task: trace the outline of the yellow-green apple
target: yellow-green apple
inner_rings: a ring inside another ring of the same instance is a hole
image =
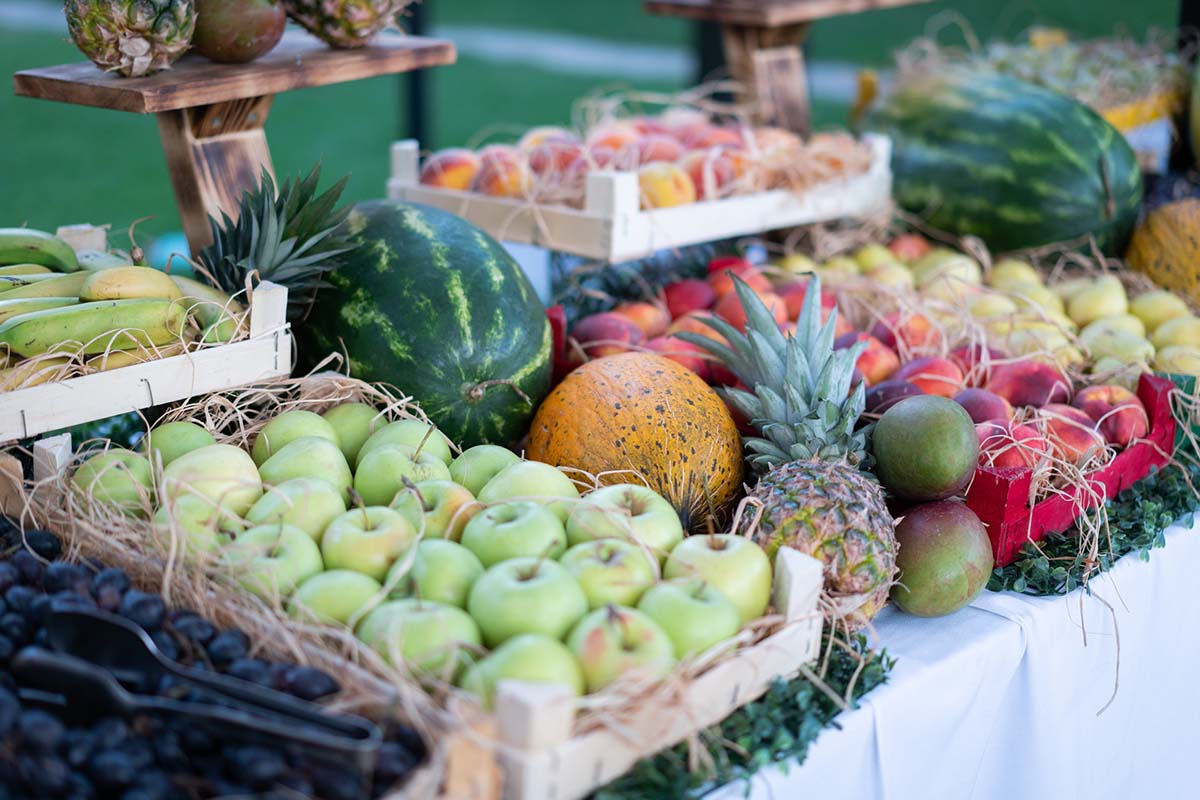
[[[914,289],[914,280],[910,269],[898,262],[894,261],[889,263],[885,263],[871,269],[867,274],[872,283],[895,289]]]
[[[378,652],[394,665],[406,665],[418,674],[453,681],[463,667],[470,663],[473,653],[481,644],[479,627],[468,614],[458,607],[413,598],[385,602],[370,612],[357,626],[357,635],[361,641]]]
[[[251,451],[255,464],[261,467],[265,462],[289,443],[302,438],[317,437],[338,444],[337,434],[332,425],[319,415],[313,412],[304,410],[291,410],[272,418],[258,433],[254,441]]]
[[[358,468],[366,456],[378,447],[390,445],[401,445],[410,447],[422,454],[433,455],[448,467],[453,457],[449,440],[430,423],[415,419],[403,419],[388,423],[373,433],[362,445],[358,453]]]
[[[982,319],[1012,315],[1018,311],[1017,303],[1012,299],[1002,294],[987,292],[981,292],[967,299],[967,307],[973,318]]]
[[[1085,343],[1093,356],[1097,359],[1107,357],[1115,359],[1125,364],[1147,364],[1154,358],[1155,346],[1143,337],[1116,329],[1106,329],[1092,335]]]
[[[598,489],[588,494],[573,510],[567,524],[568,540],[572,545],[591,540],[611,538],[625,539],[649,548],[662,561],[683,538],[683,529],[678,514],[670,503],[648,487],[632,484],[616,484]]]
[[[321,416],[331,425],[335,432],[339,446],[349,464],[355,464],[359,451],[368,438],[377,430],[387,424],[387,419],[381,411],[366,403],[351,402],[337,405],[324,412]]]
[[[560,563],[544,558],[527,557],[508,560],[490,567],[474,584],[469,595],[467,609],[478,624],[488,647],[493,648],[522,633],[541,633],[560,640],[588,610],[587,598],[575,578]]]
[[[216,440],[208,430],[194,422],[186,421],[178,421],[161,425],[148,432],[140,444],[140,448],[152,461],[156,457],[161,460],[161,465],[165,467],[180,456],[204,446],[215,444]]]
[[[1025,262],[1010,258],[1003,258],[994,263],[989,273],[987,281],[990,286],[1002,290],[1008,290],[1017,285],[1026,283],[1041,284],[1041,277],[1034,267]]]
[[[531,633],[511,638],[468,669],[460,681],[460,687],[478,697],[485,709],[493,708],[496,690],[502,681],[518,681],[526,683],[555,685],[564,688],[573,696],[581,695],[585,688],[583,674],[575,657],[561,641],[546,635]]]
[[[1185,302],[1169,290],[1155,290],[1145,293],[1133,299],[1129,305],[1129,312],[1140,319],[1143,323],[1147,331],[1153,332],[1163,323],[1176,317],[1188,316],[1190,312]]]
[[[897,258],[887,247],[878,243],[871,243],[861,247],[855,252],[853,257],[863,272],[869,272],[879,266],[896,262]]]
[[[323,562],[319,548],[309,535],[300,529],[287,525],[275,524],[252,528],[241,534],[222,550],[222,560],[245,589],[264,598],[289,595],[300,584],[323,570]]]
[[[982,281],[982,274],[978,263],[968,255],[945,248],[934,248],[916,260],[911,266],[916,285],[919,289],[927,289],[939,283],[951,283],[962,287],[969,286],[978,286]]]
[[[744,623],[762,616],[770,601],[772,570],[770,561],[766,554],[758,545],[746,538],[733,534],[714,534],[687,537],[673,549],[664,567],[664,578],[698,578],[704,580],[727,597],[738,610],[740,620]]]
[[[341,569],[331,569],[312,576],[299,585],[289,601],[288,613],[297,620],[352,626],[377,599],[381,599],[381,584],[374,579],[357,571]]]
[[[150,464],[146,457],[123,448],[114,448],[89,458],[77,468],[72,480],[75,489],[93,501],[116,506],[128,513],[141,514],[152,501],[152,477]]]
[[[361,454],[354,482],[354,489],[367,505],[390,505],[407,485],[436,480],[451,480],[447,466],[437,455],[423,450],[419,452],[412,446],[396,444],[383,444]]]
[[[472,493],[463,486],[448,480],[431,480],[417,483],[412,487],[406,487],[396,495],[391,506],[405,515],[421,535],[427,538],[445,538],[458,542],[466,525],[483,507],[475,499]]]
[[[637,608],[658,624],[671,640],[676,658],[683,659],[700,654],[735,635],[741,627],[741,620],[737,609],[724,594],[700,579],[677,578],[659,583],[648,589],[637,604]]]
[[[185,552],[195,555],[215,552],[226,539],[224,531],[240,532],[242,525],[240,519],[222,510],[214,501],[196,494],[184,494],[179,496],[168,498],[155,514],[153,520],[156,535],[165,548],[171,548],[174,537],[182,536],[182,546]]]
[[[815,272],[824,280],[832,285],[857,277],[861,271],[859,265],[854,259],[847,256],[835,256],[822,263]]]
[[[282,522],[304,530],[319,544],[325,528],[337,517],[346,512],[347,508],[340,489],[324,479],[309,477],[301,477],[285,481],[269,489],[250,509],[244,517],[251,526]]]
[[[1157,353],[1154,362],[1155,369],[1163,372],[1190,375],[1200,374],[1200,348],[1178,345],[1173,345],[1161,348]]]
[[[599,691],[626,675],[633,674],[642,679],[654,679],[664,677],[675,664],[674,645],[666,633],[647,615],[635,609],[610,605],[589,612],[572,630],[567,639],[567,645],[579,661],[589,693]]]
[[[1160,347],[1177,346],[1200,347],[1200,318],[1188,315],[1171,318],[1161,323],[1153,332],[1152,341],[1156,348]]]
[[[276,486],[295,478],[310,477],[323,479],[337,487],[344,498],[349,498],[349,490],[353,483],[353,477],[350,468],[337,444],[331,440],[319,437],[305,437],[291,441],[282,447],[258,469],[264,483]]]
[[[589,605],[593,610],[611,603],[624,606],[635,606],[644,592],[656,582],[658,569],[651,555],[638,546],[619,538],[580,542],[573,546],[560,558],[560,562],[577,580],[588,599]]]
[[[416,534],[409,521],[396,511],[382,506],[368,506],[352,509],[335,518],[326,529],[321,541],[321,552],[328,569],[349,569],[363,573],[379,581],[383,579],[394,562],[406,552],[416,539]]]
[[[1073,297],[1091,286],[1097,281],[1094,277],[1082,276],[1059,281],[1051,287],[1056,294],[1060,297],[1065,304],[1069,303]]]
[[[471,587],[485,571],[484,566],[472,552],[458,543],[444,539],[425,539],[419,542],[411,560],[407,557],[398,559],[389,571],[384,584],[390,588],[389,595],[394,598],[415,597],[465,608]]]
[[[183,494],[193,493],[209,499],[236,516],[244,516],[263,493],[262,479],[250,455],[236,446],[225,444],[217,444],[196,449],[175,459],[163,470],[163,481],[166,498],[177,497]]]
[[[1065,306],[1063,300],[1056,292],[1040,283],[1034,282],[1019,282],[1009,285],[1006,289],[1013,297],[1015,303],[1022,308],[1034,308],[1057,318],[1065,316]]]
[[[811,257],[800,254],[790,254],[782,257],[775,262],[778,267],[789,273],[796,275],[809,274],[814,273],[817,269],[818,265]]]
[[[464,451],[450,463],[449,469],[452,480],[470,491],[476,497],[487,483],[501,471],[507,467],[521,462],[520,456],[501,446],[484,444],[472,447]]]
[[[1096,320],[1083,327],[1079,334],[1079,338],[1085,344],[1089,344],[1092,338],[1106,332],[1113,331],[1121,331],[1137,337],[1146,337],[1146,327],[1139,317],[1131,314],[1118,314]]]
[[[562,522],[551,510],[533,501],[514,501],[490,506],[473,517],[462,532],[461,543],[478,557],[486,568],[509,559],[525,556],[536,556],[556,559],[564,553],[567,547],[567,538]]]
[[[1080,289],[1072,295],[1067,303],[1068,316],[1078,325],[1083,326],[1098,319],[1119,314],[1125,314],[1128,310],[1128,302],[1124,288],[1118,279],[1112,276],[1105,276],[1097,279],[1089,285]]]
[[[578,501],[579,495],[576,486],[563,472],[548,464],[534,461],[520,461],[505,468],[495,475],[477,494],[478,500],[486,505],[516,499],[528,499],[545,504],[565,523],[574,505],[571,501]]]

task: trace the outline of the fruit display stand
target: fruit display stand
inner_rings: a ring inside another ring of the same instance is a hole
[[[399,141],[392,146],[392,176],[387,184],[390,199],[433,205],[465,218],[500,240],[527,244],[614,263],[644,257],[660,250],[813,223],[868,215],[888,208],[891,194],[890,141],[884,136],[867,136],[864,140],[871,150],[871,165],[865,173],[812,186],[801,193],[780,189],[672,207],[642,210],[638,178],[635,172],[596,171],[587,176],[585,203],[582,209],[427,186],[419,183],[418,142]]]
[[[256,185],[263,168],[273,170],[264,127],[275,93],[399,73],[455,62],[455,47],[447,41],[397,35],[379,35],[369,46],[353,49],[332,49],[317,39],[299,32],[288,32],[275,50],[248,64],[220,64],[190,54],[165,71],[147,77],[125,78],[101,70],[89,62],[20,71],[13,76],[16,95],[157,116],[160,134],[184,229],[193,252],[197,252],[212,240],[207,217],[219,218],[222,212],[235,216],[242,191]]]

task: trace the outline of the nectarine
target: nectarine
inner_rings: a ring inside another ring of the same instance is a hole
[[[685,279],[665,286],[663,292],[667,308],[672,318],[677,318],[691,311],[700,310],[710,308],[716,299],[716,294],[707,281],[696,279]]]
[[[963,389],[963,375],[958,366],[948,359],[935,356],[924,356],[901,365],[894,375],[896,379],[910,382],[918,386],[925,393],[948,398],[952,398]]]
[[[435,152],[426,159],[421,168],[419,180],[420,184],[463,191],[468,190],[481,166],[481,161],[478,155],[472,151],[462,148],[450,148]]]
[[[671,321],[667,310],[661,306],[650,302],[639,301],[623,303],[613,309],[614,313],[620,314],[635,323],[643,332],[646,338],[653,338],[664,334]]]
[[[1147,411],[1137,395],[1123,387],[1114,385],[1100,385],[1085,388],[1079,392],[1071,404],[1086,414],[1094,423],[1107,442],[1115,447],[1122,448],[1147,434],[1149,427]]]

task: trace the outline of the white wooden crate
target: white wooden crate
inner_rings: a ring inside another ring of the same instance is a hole
[[[135,365],[0,393],[0,442],[8,442],[165,403],[290,374],[294,347],[287,318],[287,288],[265,281],[254,290],[250,305],[250,330],[248,339]],[[59,230],[58,234],[78,250],[105,248],[104,229],[87,226],[73,226]]]
[[[861,217],[886,209],[890,201],[892,177],[890,168],[891,142],[886,136],[868,135],[863,138],[873,154],[870,168],[863,174],[815,185],[800,193],[782,189],[652,210],[642,210],[636,173],[598,170],[587,175],[584,209],[552,205],[535,206],[529,201],[426,186],[419,183],[419,144],[411,139],[392,145],[392,176],[388,182],[388,198],[435,206],[464,217],[500,240],[531,244],[612,263],[645,257],[659,250],[837,219]]]

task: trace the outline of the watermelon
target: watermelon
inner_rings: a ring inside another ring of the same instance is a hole
[[[303,359],[312,366],[332,352],[345,352],[353,377],[388,384],[411,396],[444,434],[465,448],[483,443],[510,445],[524,436],[534,412],[551,387],[551,332],[544,307],[518,264],[494,239],[458,216],[431,207],[387,201],[371,201],[355,206],[345,224],[357,246],[327,278],[329,286],[319,291],[309,317],[296,330]]]
[[[1112,255],[1122,251],[1137,219],[1142,193],[1142,180],[1136,157],[1124,136],[1090,108],[1066,96],[1013,77],[979,70],[952,69],[922,75],[905,83],[865,120],[865,128],[892,137],[893,195],[900,206],[946,232],[979,237],[996,253],[1076,240],[1091,235],[1103,251]]]

